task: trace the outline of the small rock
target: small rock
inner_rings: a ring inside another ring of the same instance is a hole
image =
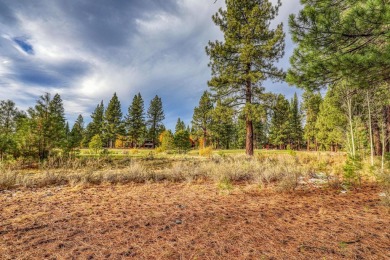
[[[182,224],[182,221],[178,219],[175,221],[175,224]]]
[[[346,190],[342,190],[341,192],[342,194],[346,194],[348,192]]]
[[[378,196],[382,197],[386,197],[386,193],[383,192],[378,194],[380,195]]]
[[[315,173],[313,177],[313,178],[318,179],[327,179],[327,175],[325,173],[321,172],[317,173]]]

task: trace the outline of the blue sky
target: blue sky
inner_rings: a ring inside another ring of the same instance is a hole
[[[207,82],[210,78],[209,60],[204,50],[209,40],[221,39],[222,35],[210,18],[225,2],[210,0],[76,0],[65,1],[59,0],[38,0],[32,1],[10,0],[0,0],[0,100],[12,99],[21,110],[34,105],[39,96],[46,92],[60,94],[64,102],[67,119],[71,122],[81,113],[87,123],[90,119],[90,114],[102,99],[106,106],[115,91],[119,95],[124,115],[135,94],[141,92],[147,108],[151,99],[156,95],[162,97],[166,117],[165,126],[173,128],[178,117],[182,118],[187,124],[191,121],[193,109],[197,104],[203,91],[207,89]],[[275,24],[283,22],[287,34],[285,58],[280,61],[280,67],[288,69],[288,60],[294,48],[288,33],[287,21],[289,13],[296,13],[300,10],[299,0],[282,0],[282,6]],[[298,90],[283,83],[265,82],[268,91],[285,94],[289,98]]]

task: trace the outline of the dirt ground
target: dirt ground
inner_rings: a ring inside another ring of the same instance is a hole
[[[390,259],[390,217],[389,210],[380,204],[379,188],[368,186],[344,194],[337,190],[315,189],[290,193],[282,193],[266,189],[260,191],[257,187],[245,185],[238,186],[230,193],[220,192],[215,184],[176,184],[165,184],[121,185],[116,186],[106,185],[90,187],[57,187],[33,190],[0,191],[0,259],[121,259],[125,258],[144,259]]]

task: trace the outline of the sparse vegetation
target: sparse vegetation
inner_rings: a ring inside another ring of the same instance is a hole
[[[282,2],[267,0],[225,0],[225,5],[212,18],[224,36],[219,40],[209,42],[205,52],[210,58],[211,79],[207,82],[210,89],[203,92],[189,124],[178,118],[174,131],[164,126],[165,115],[162,99],[156,94],[145,114],[144,100],[139,91],[124,114],[119,98],[128,103],[128,97],[118,97],[115,92],[105,108],[103,101],[98,104],[86,126],[81,113],[70,128],[61,95],[46,93],[39,97],[34,106],[22,111],[10,100],[0,100],[0,259],[112,259],[132,258],[149,259],[323,259],[390,259],[390,50],[389,46],[390,0],[301,1],[301,11],[289,17],[289,30],[296,47],[290,59],[291,66],[287,73],[278,67],[285,53],[285,30],[277,17]],[[6,57],[0,61],[2,74],[10,78],[3,83],[19,90],[19,82],[27,82],[39,90],[38,83],[55,84],[52,89],[58,89],[69,75],[77,75],[82,97],[64,104],[74,105],[73,112],[89,106],[90,84],[99,89],[98,96],[106,95],[107,74],[112,73],[115,83],[125,87],[125,80],[119,79],[120,72],[130,73],[132,90],[161,82],[146,78],[150,71],[165,80],[164,69],[175,68],[171,65],[163,68],[157,65],[134,68],[121,59],[114,70],[109,66],[116,56],[107,55],[110,61],[93,57],[100,45],[95,46],[85,55],[76,48],[82,63],[63,54],[57,55],[57,47],[45,52],[38,22],[26,30],[5,30],[1,44],[12,44],[3,51],[27,54],[10,60]],[[187,40],[168,41],[191,47],[189,34],[173,32],[180,26],[169,26],[168,22],[183,20],[169,18],[169,9],[188,16],[187,7],[199,7],[179,2],[180,8],[173,8],[174,2],[160,16],[158,6],[148,15],[130,16],[137,28],[135,38],[129,38],[121,32],[111,33],[108,50],[139,62],[182,60],[180,66],[189,60],[183,50],[172,56],[172,48],[152,36],[140,57],[123,52],[113,42],[130,43],[141,42],[142,36],[157,32],[170,38],[179,35]],[[269,80],[286,82],[304,90],[301,103],[296,92],[291,98],[281,93],[266,92]],[[181,80],[169,80],[158,87],[162,91],[177,92],[177,85],[203,77],[185,77],[179,74],[189,70],[179,68],[173,73]],[[90,24],[97,20],[105,33],[123,22],[118,18],[109,26],[92,13],[103,8],[93,8],[86,11]],[[32,16],[25,20],[22,14],[11,15],[14,10],[5,6],[8,19],[19,26],[24,23],[14,21],[35,21]],[[155,41],[167,50],[162,59],[150,52]],[[42,62],[40,67],[20,74],[16,69],[26,69],[29,60]],[[66,75],[59,81],[57,73],[44,76],[50,66],[63,70]],[[182,108],[170,102],[168,108],[175,107],[188,120],[188,107]],[[64,35],[71,40],[73,26],[66,26]],[[188,92],[180,90],[187,102],[194,102]],[[203,87],[199,86],[190,90],[197,94]],[[171,124],[173,110],[166,113]],[[164,98],[172,98],[170,93],[161,93]],[[37,49],[28,42],[41,43]],[[164,26],[155,26],[162,18]],[[76,35],[85,35],[83,27]]]
[[[243,155],[225,155],[221,156],[209,150],[206,158],[189,155],[161,155],[157,157],[146,154],[141,157],[121,157],[116,158],[115,154],[110,154],[106,156],[86,158],[53,158],[40,165],[40,169],[31,170],[25,169],[16,163],[7,167],[3,166],[3,172],[0,176],[0,188],[7,189],[21,187],[40,187],[54,185],[68,185],[110,183],[126,183],[131,182],[138,183],[167,181],[178,182],[186,182],[211,181],[215,182],[226,181],[233,185],[239,183],[256,184],[264,186],[274,186],[284,190],[293,190],[298,187],[299,182],[311,178],[315,173],[326,172],[329,182],[340,177],[332,169],[342,167],[345,158],[342,154],[334,155],[327,153],[320,153],[322,163],[317,161],[318,155],[310,153],[303,153],[299,155],[286,153],[282,154],[278,153],[265,155],[261,152],[256,158],[250,158]],[[139,151],[133,150],[129,155],[137,155]]]

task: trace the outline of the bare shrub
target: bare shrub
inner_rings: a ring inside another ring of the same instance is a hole
[[[145,182],[150,179],[152,179],[152,175],[148,173],[145,167],[140,164],[136,163],[134,163],[123,169],[117,170],[109,170],[101,172],[103,180],[110,183],[127,183],[132,182],[141,183]]]
[[[380,183],[382,187],[381,199],[383,204],[390,207],[390,172],[388,171],[383,171],[378,177]]]
[[[5,170],[0,172],[0,189],[12,189],[15,185],[17,181],[17,173],[14,171],[9,170]]]

